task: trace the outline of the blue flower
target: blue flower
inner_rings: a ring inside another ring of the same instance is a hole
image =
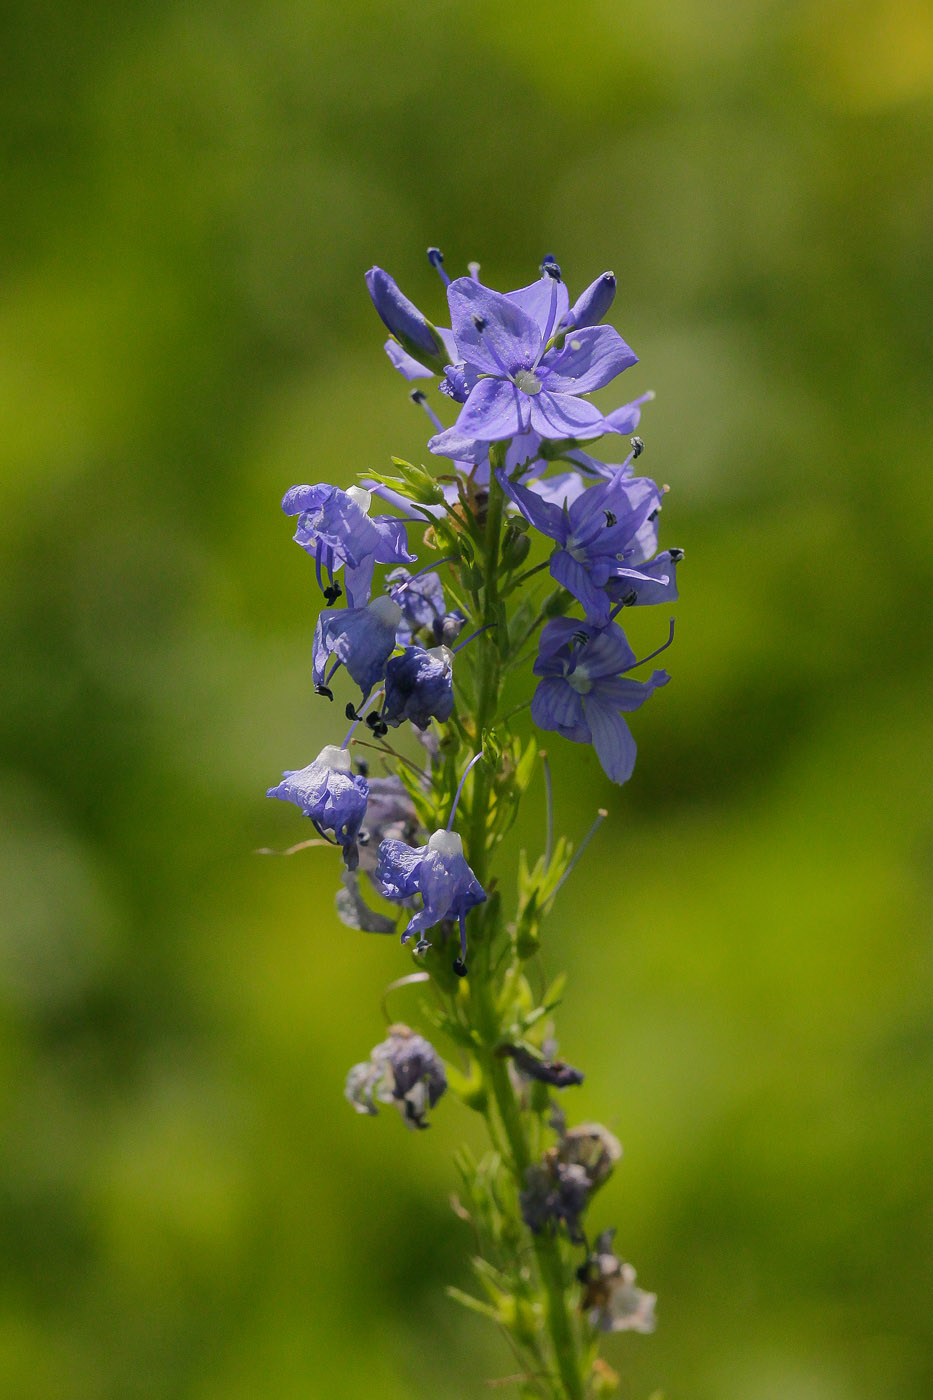
[[[470,909],[486,900],[487,896],[463,856],[462,840],[456,832],[441,829],[434,832],[425,846],[414,848],[398,840],[384,840],[380,846],[376,877],[383,894],[387,899],[399,901],[420,895],[424,907],[411,918],[402,936],[403,944],[416,934],[421,935],[443,919],[458,919],[460,925],[461,959],[454,967],[461,974],[465,972],[465,918]],[[430,946],[426,940],[419,938],[418,948]]]
[[[389,1028],[388,1038],[371,1051],[369,1061],[354,1066],[348,1073],[344,1095],[358,1113],[373,1116],[377,1113],[376,1103],[396,1104],[408,1128],[419,1129],[427,1127],[427,1112],[434,1107],[447,1089],[447,1082],[443,1064],[432,1044],[405,1025],[395,1024]]]
[[[677,601],[676,565],[683,559],[683,550],[673,549],[661,553],[648,563],[639,565],[639,579],[631,576],[610,579],[606,587],[607,594],[614,604],[622,606],[649,605]]]
[[[605,588],[611,578],[634,582],[651,582],[651,577],[636,567],[653,555],[657,546],[657,519],[663,495],[660,489],[651,479],[627,477],[622,467],[610,478],[597,482],[567,506],[559,506],[533,490],[510,481],[502,470],[498,474],[502,487],[528,521],[557,544],[550,560],[550,574],[582,603],[588,618],[601,626],[610,621],[610,600]]]
[[[418,729],[426,730],[432,717],[442,722],[448,720],[453,712],[454,700],[452,676],[454,654],[444,645],[429,649],[417,645],[406,647],[400,655],[394,656],[387,663],[385,677],[385,697],[381,718],[394,728],[408,718]]]
[[[460,610],[447,611],[443,587],[440,577],[436,572],[425,572],[413,578],[407,569],[398,568],[386,576],[387,593],[402,609],[402,621],[396,633],[399,645],[408,645],[415,631],[422,629],[430,631],[436,643],[450,645],[462,630],[465,620]]]
[[[447,386],[454,398],[467,397],[454,428],[430,440],[431,451],[447,454],[450,441],[463,438],[492,442],[533,430],[548,439],[595,437],[606,431],[604,416],[594,405],[578,396],[602,387],[638,359],[613,328],[604,326],[588,326],[569,332],[562,347],[548,343],[568,308],[568,296],[555,264],[545,264],[545,275],[531,286],[503,296],[470,278],[459,278],[448,286],[448,300],[460,362],[446,371]]]
[[[347,750],[327,745],[314,761],[302,770],[286,770],[280,783],[266,792],[268,796],[295,803],[312,822],[316,830],[323,836],[330,831],[342,849],[345,863],[349,870],[355,870],[358,863],[357,841],[367,804],[369,785],[366,779],[352,773],[350,756]]]
[[[639,664],[620,627],[613,623],[599,628],[565,617],[548,621],[541,635],[539,653],[532,670],[541,678],[532,700],[531,715],[540,729],[554,730],[573,742],[592,743],[607,777],[620,784],[626,782],[634,769],[636,744],[621,713],[637,710],[654,690],[670,681],[664,670],[655,671],[645,683],[630,679],[624,674]]]
[[[439,373],[450,358],[442,335],[400,290],[392,277],[379,267],[373,267],[366,274],[367,287],[376,310],[386,326],[399,343],[403,356],[428,373]],[[422,377],[408,372],[399,365],[407,378]]]
[[[294,538],[315,560],[318,582],[330,603],[335,600],[340,590],[334,586],[334,572],[344,565],[349,607],[361,606],[369,599],[375,563],[396,564],[413,562],[416,557],[409,552],[405,522],[393,516],[370,517],[371,492],[359,487],[352,487],[345,491],[328,484],[292,486],[283,498],[282,509],[287,515],[299,517]],[[323,575],[330,580],[325,586]]]
[[[401,608],[390,598],[383,595],[376,598],[364,608],[326,609],[319,614],[314,635],[312,675],[317,692],[329,695],[329,683],[339,666],[344,665],[352,679],[359,685],[365,699],[384,675],[386,664],[396,644],[396,629],[401,618]],[[327,662],[332,656],[335,662],[327,671]]]

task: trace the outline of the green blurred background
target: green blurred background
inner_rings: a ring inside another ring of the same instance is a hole
[[[620,793],[581,747],[553,743],[560,827],[577,836],[604,802],[613,813],[554,913],[545,968],[571,972],[561,1050],[588,1074],[569,1111],[606,1120],[625,1142],[626,1160],[593,1209],[660,1299],[658,1334],[609,1341],[629,1400],[661,1387],[671,1400],[929,1400],[932,1213],[929,673],[933,24],[924,0],[553,4],[169,3],[35,2],[5,10],[0,60],[4,195],[0,227],[0,556],[2,560],[0,1070],[3,1109],[0,1394],[13,1400],[467,1399],[514,1366],[496,1335],[443,1297],[444,1282],[467,1284],[468,1233],[448,1209],[453,1149],[478,1123],[445,1102],[429,1135],[408,1135],[394,1115],[359,1120],[341,1100],[343,1072],[382,1036],[381,989],[411,965],[395,942],[345,931],[330,914],[335,869],[327,851],[278,862],[251,854],[307,835],[293,808],[264,801],[264,788],[334,736],[308,677],[314,574],[277,506],[284,488],[422,456],[426,427],[386,362],[362,272],[379,262],[439,320],[443,297],[423,250],[437,242],[455,273],[476,257],[492,286],[522,286],[551,251],[576,291],[609,266],[620,280],[613,320],[642,357],[622,385],[659,395],[642,420],[646,471],[671,484],[661,540],[686,548],[671,685],[635,718],[640,766]],[[664,617],[638,615],[635,645],[660,641]],[[523,838],[540,844],[540,796],[534,792]],[[394,994],[392,1016],[416,1016],[415,993]]]

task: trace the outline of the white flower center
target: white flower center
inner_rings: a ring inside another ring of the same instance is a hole
[[[316,762],[322,763],[334,770],[347,773],[351,772],[351,760],[349,751],[333,745],[326,745],[317,756]]]
[[[589,693],[592,689],[593,683],[587,671],[585,666],[578,666],[574,671],[566,675],[566,680],[575,691],[582,695]]]
[[[530,395],[535,395],[542,391],[542,383],[532,371],[523,369],[516,372],[513,377],[514,384],[524,393]]]
[[[457,832],[440,829],[432,834],[428,842],[428,849],[439,852],[446,857],[463,856],[463,847],[461,838]]]
[[[363,512],[364,514],[368,514],[371,506],[372,496],[371,492],[361,487],[356,486],[352,486],[347,489],[346,494]]]

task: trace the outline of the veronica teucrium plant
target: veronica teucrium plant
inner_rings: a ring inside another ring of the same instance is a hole
[[[295,846],[333,844],[337,915],[355,931],[399,937],[401,968],[391,993],[421,1000],[415,1027],[397,1022],[347,1076],[345,1096],[362,1116],[394,1104],[407,1128],[418,1130],[455,1098],[486,1121],[490,1149],[478,1159],[464,1149],[455,1160],[461,1183],[454,1207],[472,1229],[476,1293],[450,1289],[451,1296],[497,1323],[512,1346],[520,1395],[575,1400],[612,1393],[618,1377],[597,1354],[604,1333],[654,1330],[654,1295],[639,1289],[595,1198],[622,1155],[616,1138],[598,1122],[573,1125],[573,1095],[584,1073],[558,1057],[553,1027],[564,979],[542,989],[538,961],[544,921],[605,810],[576,851],[554,831],[550,774],[541,740],[592,746],[608,779],[620,785],[631,777],[637,752],[628,717],[670,679],[664,670],[645,668],[672,641],[666,618],[650,656],[638,657],[622,630],[626,608],[674,602],[680,549],[657,550],[663,489],[634,469],[645,444],[635,433],[646,394],[604,414],[590,399],[637,361],[618,331],[601,322],[614,301],[615,277],[604,272],[571,304],[558,264],[548,256],[530,285],[503,294],[482,284],[477,266],[452,281],[434,248],[428,252],[446,290],[450,327],[434,325],[379,267],[366,274],[370,296],[389,333],[384,349],[433,426],[426,466],[391,458],[391,470],[360,473],[360,485],[296,484],[286,491],[281,508],[296,521],[294,539],[310,557],[309,583],[322,597],[312,647],[312,685],[333,724],[332,740],[268,791],[296,805],[318,835]],[[546,813],[540,854],[518,853],[516,888],[497,878],[496,864],[523,797],[532,786]],[[605,437],[611,462],[595,457],[593,443]],[[433,408],[424,387],[439,391]]]

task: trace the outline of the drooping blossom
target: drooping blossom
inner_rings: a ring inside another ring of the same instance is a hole
[[[401,608],[390,598],[382,594],[362,608],[324,609],[319,615],[314,635],[312,675],[318,692],[329,695],[329,683],[339,666],[343,665],[361,690],[365,699],[384,675],[386,664],[396,643],[396,629],[401,618]],[[334,663],[327,668],[332,657]]]
[[[358,839],[369,796],[369,782],[364,778],[351,772],[351,757],[347,750],[328,744],[309,765],[300,770],[286,770],[280,783],[266,792],[268,796],[295,803],[310,820],[320,835],[333,834],[335,842],[341,846],[348,871],[356,870],[358,862]]]
[[[443,1064],[431,1043],[403,1024],[389,1026],[387,1038],[372,1050],[368,1061],[354,1066],[347,1075],[345,1096],[358,1113],[373,1116],[378,1112],[376,1103],[395,1104],[409,1129],[422,1129],[428,1126],[427,1115],[448,1088]]]
[[[421,895],[423,907],[411,919],[402,935],[402,943],[419,934],[419,947],[429,946],[422,934],[444,919],[459,920],[461,943],[461,958],[456,970],[465,972],[466,939],[465,918],[470,909],[485,901],[487,896],[464,858],[462,840],[455,831],[441,829],[434,832],[424,846],[415,848],[396,840],[384,840],[380,846],[376,877],[382,892],[387,899],[400,901],[415,895]]]
[[[541,729],[552,730],[575,742],[592,743],[607,776],[621,785],[632,775],[636,755],[636,743],[621,713],[637,710],[654,690],[668,682],[670,676],[663,670],[655,670],[647,681],[631,680],[625,673],[640,664],[620,627],[615,622],[600,628],[565,617],[549,620],[542,632],[533,672],[541,678],[532,700],[531,713],[535,724]]]
[[[299,516],[294,540],[315,559],[318,582],[329,601],[333,602],[339,594],[333,575],[341,566],[345,566],[345,580],[349,607],[362,606],[369,600],[375,564],[401,564],[413,562],[416,557],[409,552],[404,521],[390,515],[369,517],[372,493],[360,487],[351,487],[345,491],[327,484],[292,486],[283,498],[282,509],[289,516]]]

